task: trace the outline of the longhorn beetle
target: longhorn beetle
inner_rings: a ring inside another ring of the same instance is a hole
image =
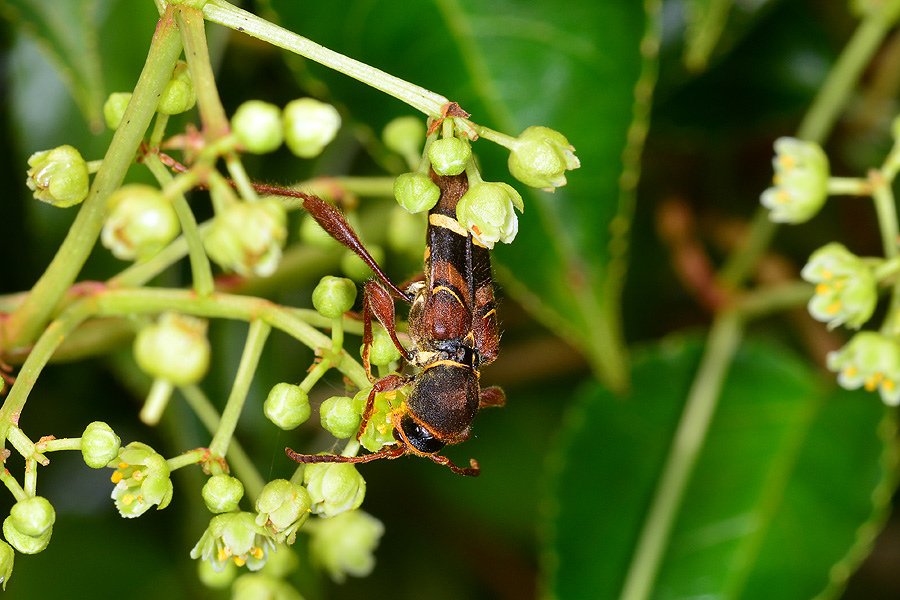
[[[406,361],[421,370],[414,376],[392,374],[374,381],[368,396],[357,437],[362,435],[373,412],[376,394],[399,389],[411,383],[412,389],[404,404],[393,408],[390,416],[396,443],[373,453],[358,456],[324,455],[304,455],[287,448],[287,456],[300,463],[337,462],[363,463],[382,458],[393,459],[408,454],[423,456],[462,475],[474,476],[479,474],[478,462],[470,458],[470,467],[460,467],[438,453],[445,445],[460,443],[469,437],[471,425],[479,408],[505,404],[505,393],[498,387],[481,388],[479,368],[495,360],[499,350],[499,331],[495,305],[489,251],[478,243],[456,220],[456,205],[469,186],[465,175],[440,177],[432,172],[431,176],[441,191],[439,201],[429,213],[424,260],[424,279],[402,290],[390,280],[365,248],[340,211],[315,196],[304,196],[303,206],[327,233],[353,251],[372,269],[377,278],[365,282],[363,304],[363,363],[370,378],[369,348],[372,342],[372,316],[381,323]],[[406,349],[396,335],[394,302],[391,294],[411,304],[408,321],[412,346]]]

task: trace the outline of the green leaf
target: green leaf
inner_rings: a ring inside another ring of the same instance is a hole
[[[646,129],[658,41],[658,2],[598,2],[594,0],[572,0],[562,9],[558,2],[521,2],[473,0],[435,0],[410,4],[382,1],[348,2],[340,19],[333,18],[330,5],[271,0],[282,25],[331,48],[438,92],[461,104],[477,121],[515,135],[529,125],[542,124],[561,131],[576,148],[583,167],[569,174],[569,185],[553,194],[532,191],[514,244],[494,250],[504,286],[546,323],[584,351],[598,372],[615,386],[623,385],[624,363],[618,310],[640,151]],[[388,120],[403,108],[343,76],[310,65],[309,71],[326,82],[331,93],[369,123]],[[486,180],[510,179],[505,166],[506,154],[485,141],[474,146],[482,158]]]
[[[98,48],[98,0],[56,0],[49,2],[30,0],[2,0],[3,15],[11,22],[21,27],[34,37],[57,69],[83,114],[95,132],[103,129],[102,106],[104,100],[104,88]]]
[[[652,598],[756,598],[770,600],[834,596],[869,547],[889,507],[897,463],[894,416],[874,395],[823,387],[814,373],[785,348],[753,341],[739,351],[724,384],[717,410],[678,511],[652,590]],[[579,407],[565,432],[553,485],[548,558],[544,576],[552,598],[619,598],[663,466],[702,350],[699,343],[682,341],[664,343],[643,352],[633,365],[633,389],[627,398],[616,397],[594,385],[582,392]]]

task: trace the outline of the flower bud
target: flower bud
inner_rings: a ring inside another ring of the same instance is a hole
[[[392,408],[390,396],[405,394],[402,389],[393,392],[375,394],[374,406],[365,430],[359,438],[360,443],[370,452],[376,452],[386,445],[396,443],[393,434],[393,423],[391,419]],[[371,388],[362,388],[353,398],[354,407],[361,415],[365,408]],[[400,404],[404,396],[395,401]]]
[[[173,313],[166,313],[160,317],[158,322],[143,328],[135,338],[134,353],[136,361],[142,370],[155,378],[162,379],[179,386],[197,383],[204,377],[209,367],[210,353],[210,345],[206,335],[207,322],[190,316]]]
[[[191,109],[196,102],[196,97],[187,63],[179,60],[174,69],[172,77],[163,90],[157,108],[158,112],[168,115],[176,115]]]
[[[428,148],[428,157],[433,169],[438,175],[447,176],[458,175],[463,172],[472,155],[471,147],[469,142],[456,137],[436,139]]]
[[[38,537],[43,535],[52,528],[56,517],[54,508],[46,498],[39,496],[34,496],[26,498],[15,503],[10,512],[11,525],[22,534],[34,537]]]
[[[108,214],[101,233],[101,242],[118,258],[124,260],[145,259],[153,256],[168,244],[178,235],[180,228],[178,217],[171,204],[158,189],[142,184],[128,184],[119,189],[110,196],[108,203]]]
[[[121,516],[128,518],[135,518],[145,513],[152,505],[157,505],[157,510],[163,509],[170,503],[173,493],[173,487],[170,477],[170,471],[166,460],[149,446],[139,442],[131,442],[120,450],[116,467],[110,479],[115,485],[111,496]]]
[[[38,496],[21,499],[13,505],[9,516],[3,521],[3,534],[7,541],[19,552],[25,554],[35,554],[44,550],[49,543],[56,515],[53,506],[45,498]]]
[[[202,497],[208,510],[213,513],[222,513],[234,511],[238,509],[239,503],[244,493],[244,488],[242,484],[238,479],[226,474],[217,474],[210,477],[204,485],[201,492]]]
[[[394,181],[393,190],[394,196],[400,206],[410,213],[417,213],[431,210],[437,203],[440,197],[440,189],[426,174],[412,172],[399,175]]]
[[[120,124],[123,118],[129,102],[132,96],[131,92],[116,92],[110,94],[104,104],[103,109],[104,121],[108,128],[112,130],[116,130]]]
[[[319,409],[321,426],[339,439],[346,439],[356,434],[362,418],[355,408],[351,398],[342,396],[334,396],[323,401]]]
[[[104,468],[118,456],[121,440],[106,422],[94,421],[85,428],[81,438],[81,448],[83,459],[88,466],[95,469]]]
[[[332,250],[342,246],[335,240],[309,215],[305,215],[301,220],[299,231],[299,236],[300,240],[307,244],[321,249]]]
[[[761,203],[770,210],[770,221],[797,224],[807,221],[819,212],[827,197],[828,180],[830,175],[828,158],[818,144],[788,137],[781,137],[775,143],[776,156],[773,160],[775,174],[773,180],[775,185],[765,190],[761,196]]]
[[[12,547],[8,544],[0,540],[0,583],[2,586],[3,590],[5,590],[6,585],[10,578],[13,570],[15,553]]]
[[[262,573],[245,573],[236,579],[232,588],[231,600],[303,600],[302,595],[288,583],[275,577]]]
[[[216,571],[212,564],[207,561],[200,561],[197,565],[197,570],[198,578],[202,584],[211,589],[225,589],[231,586],[237,575],[237,566],[232,562],[225,562],[221,571]]]
[[[304,487],[284,479],[277,479],[266,483],[256,502],[257,515],[255,520],[256,524],[265,527],[274,537],[276,541],[294,544],[296,532],[307,519],[311,510],[312,502],[310,495]]]
[[[864,387],[868,392],[878,390],[884,403],[890,406],[897,406],[900,402],[900,343],[877,332],[864,331],[856,334],[842,349],[827,354],[827,365],[830,371],[839,373],[837,379],[840,386],[850,390]]]
[[[307,465],[304,472],[304,482],[313,504],[312,511],[317,514],[326,517],[332,517],[341,513],[358,508],[363,501],[366,489],[365,481],[352,463],[318,463]]]
[[[191,551],[190,556],[195,559],[199,558],[209,562],[215,571],[223,571],[230,560],[239,567],[246,566],[252,571],[257,571],[264,566],[268,554],[274,547],[274,542],[262,527],[256,525],[253,514],[246,512],[229,512],[214,516],[198,542]]]
[[[283,142],[283,132],[281,120],[281,111],[276,105],[257,100],[249,100],[240,105],[231,120],[232,131],[241,145],[249,152],[256,154],[262,154],[271,152],[277,149]]]
[[[369,266],[365,263],[353,252],[348,249],[344,251],[340,261],[341,270],[346,276],[354,281],[361,282],[373,276],[373,272]],[[374,244],[367,244],[366,248],[377,264],[383,265],[385,254],[381,246]]]
[[[291,430],[303,423],[309,418],[311,411],[307,392],[300,386],[282,382],[272,387],[263,405],[265,415],[270,421],[283,430]]]
[[[315,528],[311,528],[310,551],[314,561],[323,566],[333,580],[338,583],[344,582],[346,575],[364,577],[370,574],[375,564],[374,552],[384,532],[384,525],[378,520],[360,509],[340,514],[333,518],[317,520]]]
[[[373,338],[369,351],[369,360],[371,364],[378,366],[387,366],[400,359],[401,355],[387,331],[380,324],[374,323],[372,329]],[[360,355],[362,355],[364,347],[360,347]]]
[[[281,250],[287,236],[285,208],[277,199],[267,198],[251,203],[243,202],[231,204],[216,217],[209,232],[204,240],[204,246],[209,256],[222,267],[244,276],[255,275],[265,278],[275,272],[281,257]]]
[[[33,192],[33,196],[37,199],[57,207],[68,207],[80,203],[87,197],[89,190],[89,174],[87,164],[77,149],[69,145],[63,145],[53,149],[34,153],[29,157],[26,184]]]
[[[871,317],[877,302],[877,283],[871,270],[860,258],[850,252],[840,243],[831,243],[813,253],[801,273],[802,278],[811,283],[816,284],[815,294],[808,303],[809,312],[817,320],[828,323],[829,329],[844,324],[856,330]]]
[[[539,126],[532,126],[524,130],[513,144],[508,161],[509,171],[516,179],[529,186],[550,191],[567,183],[565,171],[580,168],[580,160],[574,155],[575,149],[562,134],[550,128]]]
[[[464,228],[470,231],[477,242],[490,249],[498,240],[507,243],[513,242],[518,230],[518,220],[513,208],[523,211],[524,206],[521,197],[515,189],[504,183],[479,182],[471,186],[458,202],[456,210],[457,219]]]
[[[52,534],[52,527],[48,529],[40,536],[30,536],[18,530],[13,523],[13,518],[10,516],[4,520],[2,528],[4,537],[15,550],[23,554],[36,554],[42,552],[49,544]]]
[[[324,276],[314,290],[312,296],[313,306],[319,313],[328,318],[338,318],[351,309],[356,299],[357,293],[356,285],[350,279],[331,276]]]
[[[333,140],[341,124],[341,118],[337,110],[330,105],[311,98],[302,98],[290,102],[285,107],[283,116],[284,134],[285,141],[291,151],[297,156],[303,158],[311,158],[317,156],[327,144]]]
[[[426,133],[426,129],[422,119],[412,116],[403,116],[391,120],[385,127],[382,133],[382,140],[387,148],[405,157],[414,157],[419,155]]]

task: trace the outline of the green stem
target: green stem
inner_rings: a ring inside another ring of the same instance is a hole
[[[206,449],[200,448],[185,452],[182,454],[166,460],[169,471],[174,471],[183,467],[198,464],[206,460],[210,456],[210,451]]]
[[[827,183],[827,194],[833,195],[869,196],[873,192],[869,181],[862,178],[840,177],[830,177]]]
[[[176,14],[176,18],[180,27],[185,53],[195,93],[206,140],[213,142],[229,134],[229,123],[220,99],[209,55],[203,15],[198,9],[182,5]]]
[[[171,397],[174,387],[172,383],[166,380],[160,379],[154,379],[139,415],[140,420],[147,425],[157,425]]]
[[[201,232],[197,224],[196,219],[181,189],[172,188],[176,179],[165,166],[156,154],[148,154],[144,162],[167,194],[171,191],[172,202],[180,223],[184,239],[187,243],[188,254],[192,271],[194,288],[198,295],[208,295],[214,291],[214,281],[210,264],[204,249]],[[195,179],[191,177],[186,177],[186,182],[194,185]]]
[[[155,112],[159,96],[168,81],[181,50],[181,42],[170,9],[166,10],[156,29],[145,65],[135,88],[122,122],[115,132],[100,169],[94,179],[88,197],[82,205],[67,235],[50,264],[30,292],[28,300],[6,320],[2,343],[13,348],[31,343],[50,319],[67,290],[75,280],[99,236],[105,215],[107,198],[121,184]]]
[[[683,500],[685,491],[695,466],[717,405],[724,378],[742,337],[742,323],[737,311],[727,311],[719,316],[713,324],[705,351],[692,386],[665,465],[626,577],[621,596],[621,600],[643,600],[651,596],[663,555],[671,535],[673,525]]]
[[[41,452],[68,451],[80,451],[82,446],[82,438],[68,438],[52,439],[44,441],[40,441],[34,445]]]
[[[260,493],[266,482],[259,473],[251,460],[238,441],[233,439],[229,445],[226,456],[229,465],[235,474],[243,483],[248,497],[253,501]],[[220,415],[201,389],[197,386],[193,385],[180,388],[179,389],[190,407],[210,434],[212,434],[219,429]]]
[[[25,471],[23,481],[23,487],[26,494],[30,497],[36,496],[37,482],[37,461],[31,457],[25,460]]]
[[[230,441],[235,429],[261,355],[267,338],[271,330],[271,326],[258,318],[251,322],[247,339],[231,391],[224,410],[217,430],[210,445],[209,450],[213,457],[225,456]]]
[[[441,117],[442,108],[449,102],[447,98],[326,48],[308,39],[269,22],[253,14],[236,7],[224,0],[212,0],[203,7],[203,12],[208,20],[241,32],[309,59],[353,78],[402,101],[428,116]]]
[[[35,444],[28,437],[19,427],[12,425],[7,432],[7,438],[13,446],[26,460],[33,458],[37,460],[43,465],[49,464],[49,460],[35,448]]]
[[[23,488],[7,469],[3,468],[0,472],[0,480],[12,494],[16,501],[20,501],[29,497]]]
[[[870,174],[872,193],[886,259],[892,259],[898,256],[898,220],[894,195],[890,183],[882,175],[880,171],[873,170]]]

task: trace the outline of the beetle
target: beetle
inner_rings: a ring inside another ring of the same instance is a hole
[[[363,301],[363,363],[373,385],[368,395],[357,438],[362,435],[373,412],[376,394],[413,385],[405,402],[390,412],[396,443],[369,454],[354,456],[300,454],[286,447],[287,456],[300,463],[341,462],[363,463],[382,458],[392,459],[408,454],[425,457],[462,475],[475,476],[480,470],[477,461],[470,459],[469,467],[460,467],[439,453],[445,446],[460,443],[469,437],[472,424],[480,408],[505,405],[505,394],[499,387],[480,387],[480,368],[496,360],[499,350],[499,332],[489,250],[480,244],[456,221],[456,204],[469,187],[466,175],[438,176],[432,170],[431,177],[441,190],[437,204],[429,211],[424,258],[424,279],[402,289],[391,281],[363,245],[358,236],[338,209],[315,196],[304,195],[303,206],[327,233],[357,254],[375,272],[375,277],[365,283]],[[412,376],[393,374],[376,380],[372,377],[369,359],[373,317],[381,323],[405,360],[420,371]],[[394,296],[411,305],[408,318],[411,347],[405,348],[396,334]]]

